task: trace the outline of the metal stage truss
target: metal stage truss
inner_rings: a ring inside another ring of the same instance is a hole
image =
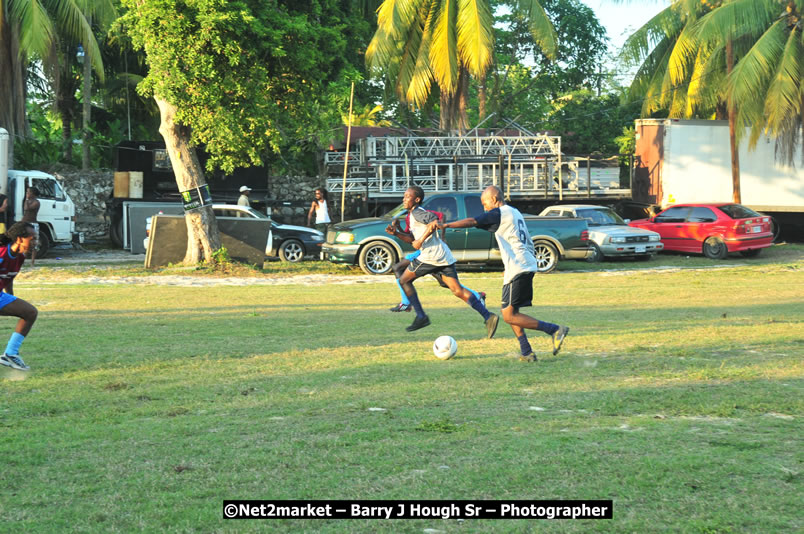
[[[481,191],[489,185],[498,185],[508,197],[529,197],[554,198],[627,197],[631,190],[619,188],[619,180],[612,180],[612,172],[605,172],[601,169],[579,168],[579,160],[562,160],[560,136],[537,135],[525,137],[368,137],[359,141],[355,151],[350,152],[345,188],[346,193],[367,194],[372,197],[400,197],[409,186],[417,185],[427,192],[452,191]],[[327,152],[324,160],[331,174],[327,181],[327,190],[338,194],[344,190],[343,169],[345,152]]]

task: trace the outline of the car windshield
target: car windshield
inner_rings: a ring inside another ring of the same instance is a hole
[[[592,209],[577,209],[576,212],[578,217],[586,219],[588,222],[589,226],[620,225],[626,225],[625,221],[621,218],[612,210],[608,208],[594,208]]]
[[[733,219],[740,219],[747,218],[760,217],[761,215],[753,210],[744,206],[737,204],[732,204],[730,205],[719,206],[718,209]]]
[[[402,203],[381,217],[387,219],[391,219],[398,218],[404,215],[407,211]]]

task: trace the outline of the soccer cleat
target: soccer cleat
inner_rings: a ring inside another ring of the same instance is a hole
[[[25,371],[29,371],[30,367],[26,365],[22,359],[19,355],[9,355],[5,354],[2,356],[0,356],[0,364],[16,369]]]
[[[566,326],[560,326],[557,331],[553,333],[552,337],[553,351],[553,355],[557,355],[560,350],[564,340],[568,334],[570,329]]]
[[[491,339],[495,334],[498,324],[499,320],[499,316],[493,313],[491,313],[489,317],[485,322],[487,330],[487,338]]]
[[[484,307],[486,307],[486,293],[481,291],[480,293],[479,291],[480,299],[480,300]]]
[[[536,362],[537,358],[535,354],[531,351],[526,355],[520,355],[520,356],[519,360],[523,362]]]
[[[411,311],[412,307],[410,304],[407,304],[401,303],[391,308],[390,309],[391,312],[407,312]]]
[[[411,332],[415,331],[430,325],[431,324],[428,316],[425,315],[421,317],[417,316],[414,320],[412,324],[406,327],[406,331]]]

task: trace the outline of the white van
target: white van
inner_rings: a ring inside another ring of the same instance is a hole
[[[27,186],[37,188],[40,207],[37,217],[40,237],[37,249],[37,257],[44,257],[51,245],[55,243],[70,243],[74,241],[81,241],[80,236],[75,231],[75,223],[76,219],[75,206],[73,202],[56,179],[51,175],[35,170],[28,171],[8,170],[9,224],[21,220],[23,213],[23,203]]]

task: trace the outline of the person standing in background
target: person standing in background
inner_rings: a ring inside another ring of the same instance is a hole
[[[245,185],[241,186],[239,190],[241,194],[237,201],[237,205],[242,206],[250,207],[250,202],[249,195],[252,189]]]
[[[6,230],[8,226],[8,199],[7,195],[0,193],[0,235],[2,235]]]
[[[308,213],[307,222],[309,227],[311,224],[313,214],[315,214],[315,229],[320,231],[325,234],[326,234],[328,226],[331,221],[329,214],[327,201],[328,199],[328,194],[325,188],[317,188],[315,191],[315,198]]]
[[[38,199],[39,192],[37,188],[31,186],[26,189],[25,197],[23,203],[23,215],[21,221],[29,223],[34,227],[34,244],[31,253],[31,266],[35,266],[36,250],[39,244],[39,225],[37,221],[38,213],[40,206],[40,202]]]

